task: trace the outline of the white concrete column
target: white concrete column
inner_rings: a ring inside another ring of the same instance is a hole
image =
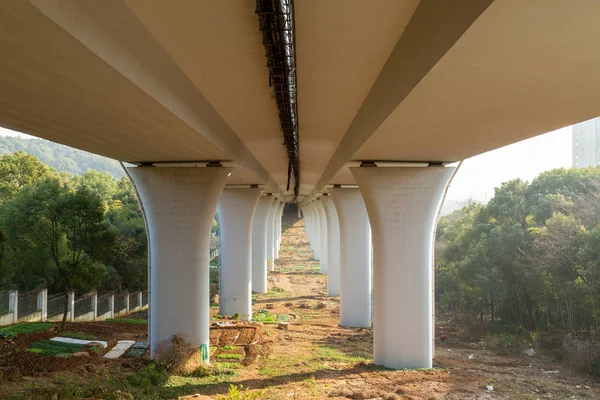
[[[267,293],[267,225],[269,210],[274,199],[271,195],[260,196],[254,215],[252,227],[252,291],[261,294]]]
[[[238,188],[226,188],[223,191],[219,200],[218,211],[221,228],[221,258],[219,306],[221,315],[228,316],[238,314],[242,320],[251,320],[252,316],[252,224],[256,207],[262,192],[258,187]]]
[[[333,200],[331,196],[324,195],[321,199],[325,211],[327,222],[327,255],[328,269],[327,288],[328,296],[339,296],[340,292],[340,232],[338,216]]]
[[[124,298],[125,298],[125,315],[128,315],[130,311],[130,295],[129,291],[127,291]]]
[[[127,169],[134,181],[144,209],[149,233],[150,267],[150,308],[153,314],[149,324],[150,334],[151,358],[156,359],[166,356],[170,350],[172,337],[176,334],[193,346],[199,348],[203,361],[208,361],[209,347],[209,264],[210,234],[217,202],[232,168],[218,167],[194,168],[178,167],[134,167]]]
[[[320,262],[320,272],[327,275],[328,269],[328,252],[327,229],[327,220],[325,211],[322,202],[321,198],[317,198],[315,202],[316,208],[319,218],[319,228],[320,236],[319,234]]]
[[[75,293],[73,292],[69,292],[68,295],[68,311],[69,315],[67,319],[71,322],[73,322],[75,318],[75,312],[74,308],[75,300]]]
[[[47,296],[48,290],[46,289],[42,289],[38,292],[37,299],[37,308],[41,313],[40,321],[44,323],[47,319]]]
[[[276,258],[279,258],[280,247],[282,234],[282,222],[283,212],[285,204],[282,200],[279,204],[279,205],[276,216],[275,244],[276,248],[275,255]]]
[[[433,231],[443,194],[455,168],[433,167],[364,167],[351,169],[363,196],[369,214],[373,235],[374,267],[374,364],[392,368],[432,368],[433,348],[432,259]]]
[[[269,209],[266,225],[267,227],[267,261],[268,271],[274,271],[275,249],[275,239],[274,241],[275,233],[275,216],[279,203],[276,197]]]
[[[366,208],[360,192],[358,188],[330,188],[338,216],[340,228],[340,325],[348,327],[371,327],[371,232]]]
[[[97,292],[95,292],[91,295],[90,299],[91,303],[91,307],[93,314],[93,318],[94,322],[96,320],[98,316],[97,312],[98,308],[97,306],[98,300],[98,296]]]
[[[320,224],[318,212],[316,206],[315,202],[311,202],[308,207],[310,215],[311,238],[312,242],[311,244],[314,252],[314,256],[315,260],[321,260],[320,243]]]
[[[8,309],[9,307],[9,312],[12,313],[13,319],[13,324],[16,324],[18,321],[18,290],[12,290],[14,291],[9,291],[9,302]]]
[[[113,292],[109,297],[109,302],[110,318],[114,318],[115,314],[115,295]]]

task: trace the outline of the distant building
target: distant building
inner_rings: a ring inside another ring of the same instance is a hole
[[[572,147],[573,151],[572,166],[578,168],[583,168],[592,166],[596,166],[600,164],[600,118],[596,118],[574,125],[573,126]]]

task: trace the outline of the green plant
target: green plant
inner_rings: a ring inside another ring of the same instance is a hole
[[[169,372],[170,365],[165,363],[151,363],[141,368],[132,375],[127,378],[129,383],[135,386],[142,387],[162,386],[169,380]]]
[[[11,332],[0,332],[0,339],[9,340],[9,341],[15,339],[17,335]]]
[[[75,332],[71,332],[67,331],[65,332],[61,332],[60,335],[62,337],[78,339],[87,340],[93,340],[97,339],[97,337],[93,335],[85,333]]]
[[[221,349],[224,350],[233,350],[237,349],[237,346],[227,345],[229,346],[222,346]]]
[[[242,355],[240,354],[224,353],[222,353],[217,356],[217,359],[233,359],[240,360],[242,357]]]
[[[242,385],[238,386],[231,384],[228,391],[227,395],[219,395],[218,398],[220,400],[249,400],[258,399],[264,394],[264,390],[260,390],[253,392],[249,392],[247,387],[245,387]]]
[[[138,325],[146,325],[148,324],[148,320],[144,319],[133,319],[121,318],[115,319],[111,318],[106,320],[107,322],[120,323]]]
[[[501,334],[496,336],[494,344],[492,345],[492,349],[496,354],[501,355],[506,355],[517,352],[519,348],[518,343],[518,339],[515,335],[509,334]]]
[[[22,324],[13,325],[0,328],[0,333],[11,333],[15,335],[30,333],[41,331],[49,330],[49,329],[54,327],[54,324],[50,323],[20,323]]]
[[[34,353],[49,355],[51,356],[66,355],[85,350],[85,346],[80,344],[68,343],[59,342],[50,340],[40,340],[30,344],[27,350]]]

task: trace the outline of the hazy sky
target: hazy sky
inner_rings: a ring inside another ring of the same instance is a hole
[[[500,185],[504,181],[510,180],[518,177],[530,181],[541,172],[555,168],[563,167],[567,168],[571,167],[571,127],[568,127],[517,143],[465,160],[454,180],[449,190],[447,199],[461,201],[473,200],[482,201],[488,200],[493,196],[494,188]],[[0,135],[5,136],[9,135],[13,136],[30,137],[23,134],[0,128]]]

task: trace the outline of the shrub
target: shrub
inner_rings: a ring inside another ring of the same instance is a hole
[[[510,334],[502,334],[495,336],[491,348],[496,354],[500,355],[504,355],[513,354],[519,352],[520,348],[519,343],[517,336]]]
[[[563,341],[563,346],[566,357],[569,363],[582,371],[596,376],[600,376],[600,337],[598,333],[595,333],[585,337],[579,337],[571,333],[566,335]]]
[[[143,387],[162,386],[169,380],[169,365],[163,363],[159,364],[155,363],[151,363],[139,369],[135,374],[129,376],[128,379],[129,383],[135,386]]]
[[[220,400],[252,400],[261,398],[264,392],[265,391],[261,390],[254,392],[248,392],[248,388],[244,388],[243,385],[237,386],[232,384],[229,388],[227,395],[219,395],[218,398]]]

